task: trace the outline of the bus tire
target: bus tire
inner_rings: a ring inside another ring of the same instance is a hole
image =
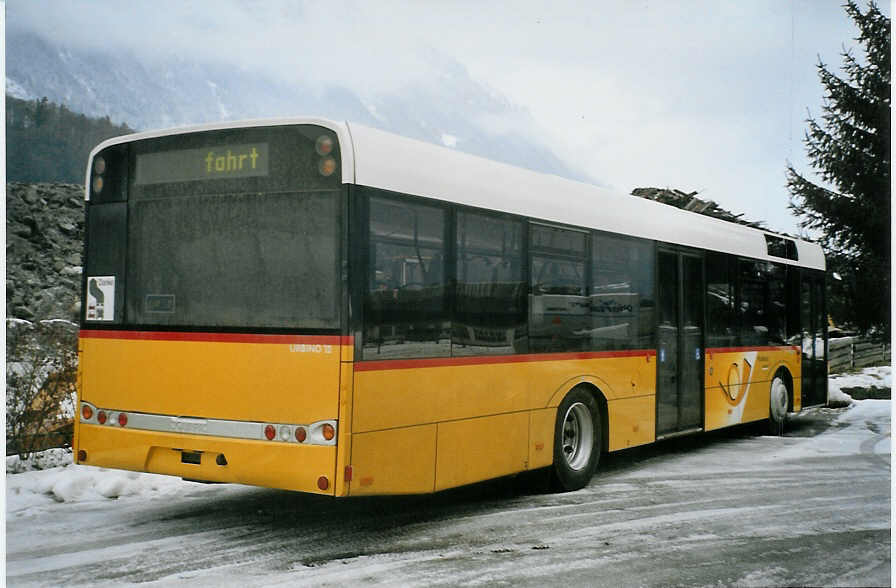
[[[565,397],[558,408],[555,424],[554,449],[554,457],[552,476],[555,488],[560,491],[571,491],[583,488],[590,480],[598,464],[601,451],[601,420],[598,405],[594,397],[589,391],[582,388],[574,388]]]
[[[789,405],[789,392],[786,384],[783,378],[780,374],[776,374],[771,384],[770,393],[768,428],[768,434],[774,436],[783,436],[784,432],[784,427]]]

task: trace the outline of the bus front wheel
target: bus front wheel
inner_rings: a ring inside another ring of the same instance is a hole
[[[768,434],[775,436],[783,436],[784,432],[784,426],[789,404],[789,396],[788,389],[786,384],[780,375],[776,375],[771,384],[769,409]]]
[[[566,396],[558,408],[555,425],[553,478],[555,487],[562,491],[571,491],[583,488],[590,480],[598,464],[601,451],[601,422],[598,405],[593,395],[588,391],[581,388],[574,388]]]

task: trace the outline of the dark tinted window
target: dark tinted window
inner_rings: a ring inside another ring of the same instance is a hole
[[[87,289],[85,293],[84,314],[88,321],[111,321],[120,322],[123,314],[123,309],[125,282],[125,258],[127,238],[127,203],[122,202],[102,204],[90,203],[88,208],[87,229],[87,252],[85,272]],[[106,278],[98,282],[97,278]]]
[[[654,325],[654,266],[653,243],[594,233],[592,237],[592,259],[590,301],[591,322],[590,327],[590,349],[597,350],[644,348],[652,346],[652,337]]]
[[[532,292],[530,308],[530,350],[535,351],[562,351],[586,349],[590,343],[590,306],[587,294],[586,265],[587,250],[586,246],[587,234],[583,232],[532,224],[530,228],[530,277]]]
[[[787,343],[791,345],[799,345],[800,335],[800,271],[798,267],[792,266],[786,266],[786,278],[787,282],[786,286],[787,310],[786,322],[787,330]]]
[[[740,260],[740,298],[741,344],[746,346],[761,345],[775,345],[784,344],[786,337],[786,276],[784,267],[778,264],[749,260]]]
[[[338,269],[340,227],[339,198],[338,192],[212,194],[208,195],[181,194],[177,197],[132,197],[130,205],[130,246],[127,305],[129,322],[148,325],[289,328],[339,328],[340,283]]]
[[[767,289],[767,293],[765,302],[766,306],[767,326],[769,335],[768,342],[773,345],[783,345],[787,338],[787,292],[786,269],[782,264],[765,263],[765,270]]]
[[[706,306],[707,326],[706,330],[707,346],[720,348],[736,346],[737,341],[737,317],[735,311],[736,258],[730,255],[721,253],[706,253]]]
[[[765,234],[768,255],[788,259],[797,260],[798,256],[795,242],[791,239]]]
[[[447,356],[450,352],[450,324],[445,294],[446,276],[445,269],[446,251],[444,238],[446,214],[442,208],[413,203],[404,199],[372,197],[369,201],[369,281],[364,309],[365,325],[363,359],[379,359]]]
[[[91,163],[91,199],[88,223],[87,274],[99,279],[86,281],[85,318],[102,294],[107,307],[114,289],[115,315],[131,325],[179,327],[302,329],[339,329],[342,292],[340,269],[342,208],[338,144],[332,132],[314,125],[215,130],[158,137],[104,149]],[[327,149],[315,149],[322,140]]]
[[[487,354],[507,354],[525,349],[526,291],[522,253],[523,223],[519,221],[476,213],[458,212],[456,223],[456,267],[457,274],[452,335],[452,356]]]

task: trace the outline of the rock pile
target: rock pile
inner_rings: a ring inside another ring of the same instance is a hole
[[[649,187],[647,188],[636,188],[632,190],[631,195],[678,207],[685,210],[760,229],[766,229],[762,221],[756,222],[743,219],[743,214],[735,214],[722,208],[715,202],[711,200],[703,200],[697,197],[698,191],[688,193],[675,189]]]
[[[84,189],[81,185],[45,183],[29,184],[12,182],[7,184],[6,205],[6,312],[7,318],[19,318],[28,320],[58,318],[78,321],[80,303],[84,217]]]

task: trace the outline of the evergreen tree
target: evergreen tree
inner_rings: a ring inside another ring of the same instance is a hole
[[[821,60],[816,68],[825,91],[821,123],[810,117],[804,141],[811,164],[826,187],[812,182],[790,165],[787,170],[788,188],[791,194],[790,208],[800,219],[800,227],[818,232],[827,256],[829,270],[843,278],[830,280],[828,311],[836,322],[851,324],[863,331],[872,329],[888,337],[890,312],[890,99],[890,21],[871,0],[865,13],[852,0],[843,6],[860,31],[856,39],[862,46],[865,58],[859,59],[847,48],[841,52],[846,80],[838,77]]]
[[[53,103],[45,97],[31,101],[22,100],[6,95],[7,180],[11,181],[36,182],[41,181],[83,183],[89,151],[104,139],[133,132],[127,125],[115,125],[107,118],[89,118],[82,114],[72,112],[66,106]]]

